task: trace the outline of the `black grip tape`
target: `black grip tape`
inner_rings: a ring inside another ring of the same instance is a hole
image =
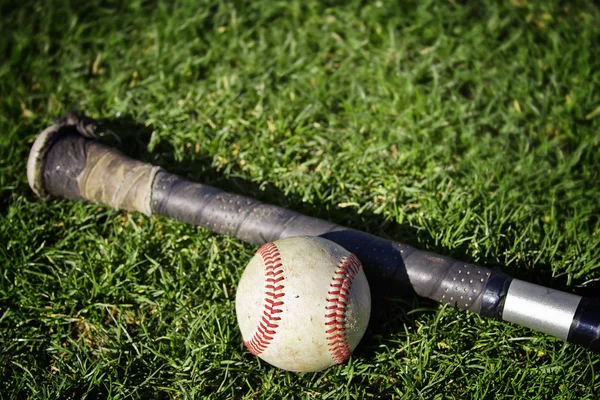
[[[152,188],[152,213],[178,219],[187,223],[201,226],[218,233],[230,235],[252,244],[261,244],[292,236],[321,236],[341,245],[359,258],[369,279],[380,281],[394,281],[408,285],[418,295],[457,307],[479,313],[483,293],[490,275],[489,269],[460,262],[453,259],[432,253],[418,250],[410,246],[380,238],[363,232],[346,228],[336,224],[279,207],[262,203],[244,196],[228,193],[207,185],[190,182],[179,176],[160,171],[156,175]]]
[[[201,226],[218,233],[234,236],[246,242],[254,244],[261,244],[274,241],[280,238],[305,235],[310,236],[316,236],[342,228],[338,225],[322,220],[305,216],[295,212],[279,207],[268,205],[247,197],[225,192],[211,186],[190,182],[178,176],[161,171],[156,174],[152,188],[152,213],[178,219],[187,223]]]
[[[567,340],[570,342],[575,343],[595,352],[600,352],[600,300],[596,299],[583,298],[579,304],[572,323]]]
[[[512,278],[500,272],[492,271],[488,280],[483,294],[480,313],[485,316],[497,319],[502,319],[502,315],[506,298],[511,281],[512,283]]]

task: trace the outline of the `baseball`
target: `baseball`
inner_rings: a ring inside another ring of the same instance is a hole
[[[252,354],[281,369],[298,372],[313,372],[344,362],[358,344],[366,330],[370,314],[371,301],[369,286],[360,262],[354,255],[335,243],[319,237],[293,237],[265,244],[258,250],[244,271],[238,286],[236,296],[236,315],[245,345]]]

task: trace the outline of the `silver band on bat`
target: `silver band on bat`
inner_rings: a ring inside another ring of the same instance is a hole
[[[513,279],[508,290],[505,301],[502,319],[514,323],[567,340],[576,312],[582,297],[515,279]]]

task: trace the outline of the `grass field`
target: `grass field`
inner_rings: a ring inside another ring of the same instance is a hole
[[[378,292],[368,332],[349,362],[318,373],[295,374],[279,371],[251,356],[243,347],[234,312],[235,285],[256,247],[170,220],[53,198],[37,198],[28,188],[25,171],[28,152],[38,132],[73,108],[97,118],[110,118],[135,145],[123,150],[191,179],[467,261],[503,269],[515,277],[578,294],[599,297],[600,285],[600,10],[591,2],[463,1],[350,2],[286,1],[263,2],[0,0],[0,396],[7,398],[213,398],[592,399],[600,397],[600,356],[536,332],[449,308],[399,292]]]

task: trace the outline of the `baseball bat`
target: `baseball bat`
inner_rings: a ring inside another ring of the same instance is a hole
[[[600,352],[600,300],[583,297],[515,279],[499,271],[463,262],[322,220],[236,194],[228,193],[207,185],[192,182],[152,165],[135,160],[95,139],[95,121],[72,113],[43,131],[37,138],[30,152],[27,168],[28,181],[33,191],[39,196],[48,194],[74,200],[83,200],[108,205],[117,209],[142,212],[147,215],[161,215],[206,228],[217,233],[234,236],[248,243],[258,245],[284,238],[303,235],[321,236],[339,244],[356,255],[362,263],[369,278],[407,284],[420,296],[486,316],[511,322],[575,343],[595,352]]]

